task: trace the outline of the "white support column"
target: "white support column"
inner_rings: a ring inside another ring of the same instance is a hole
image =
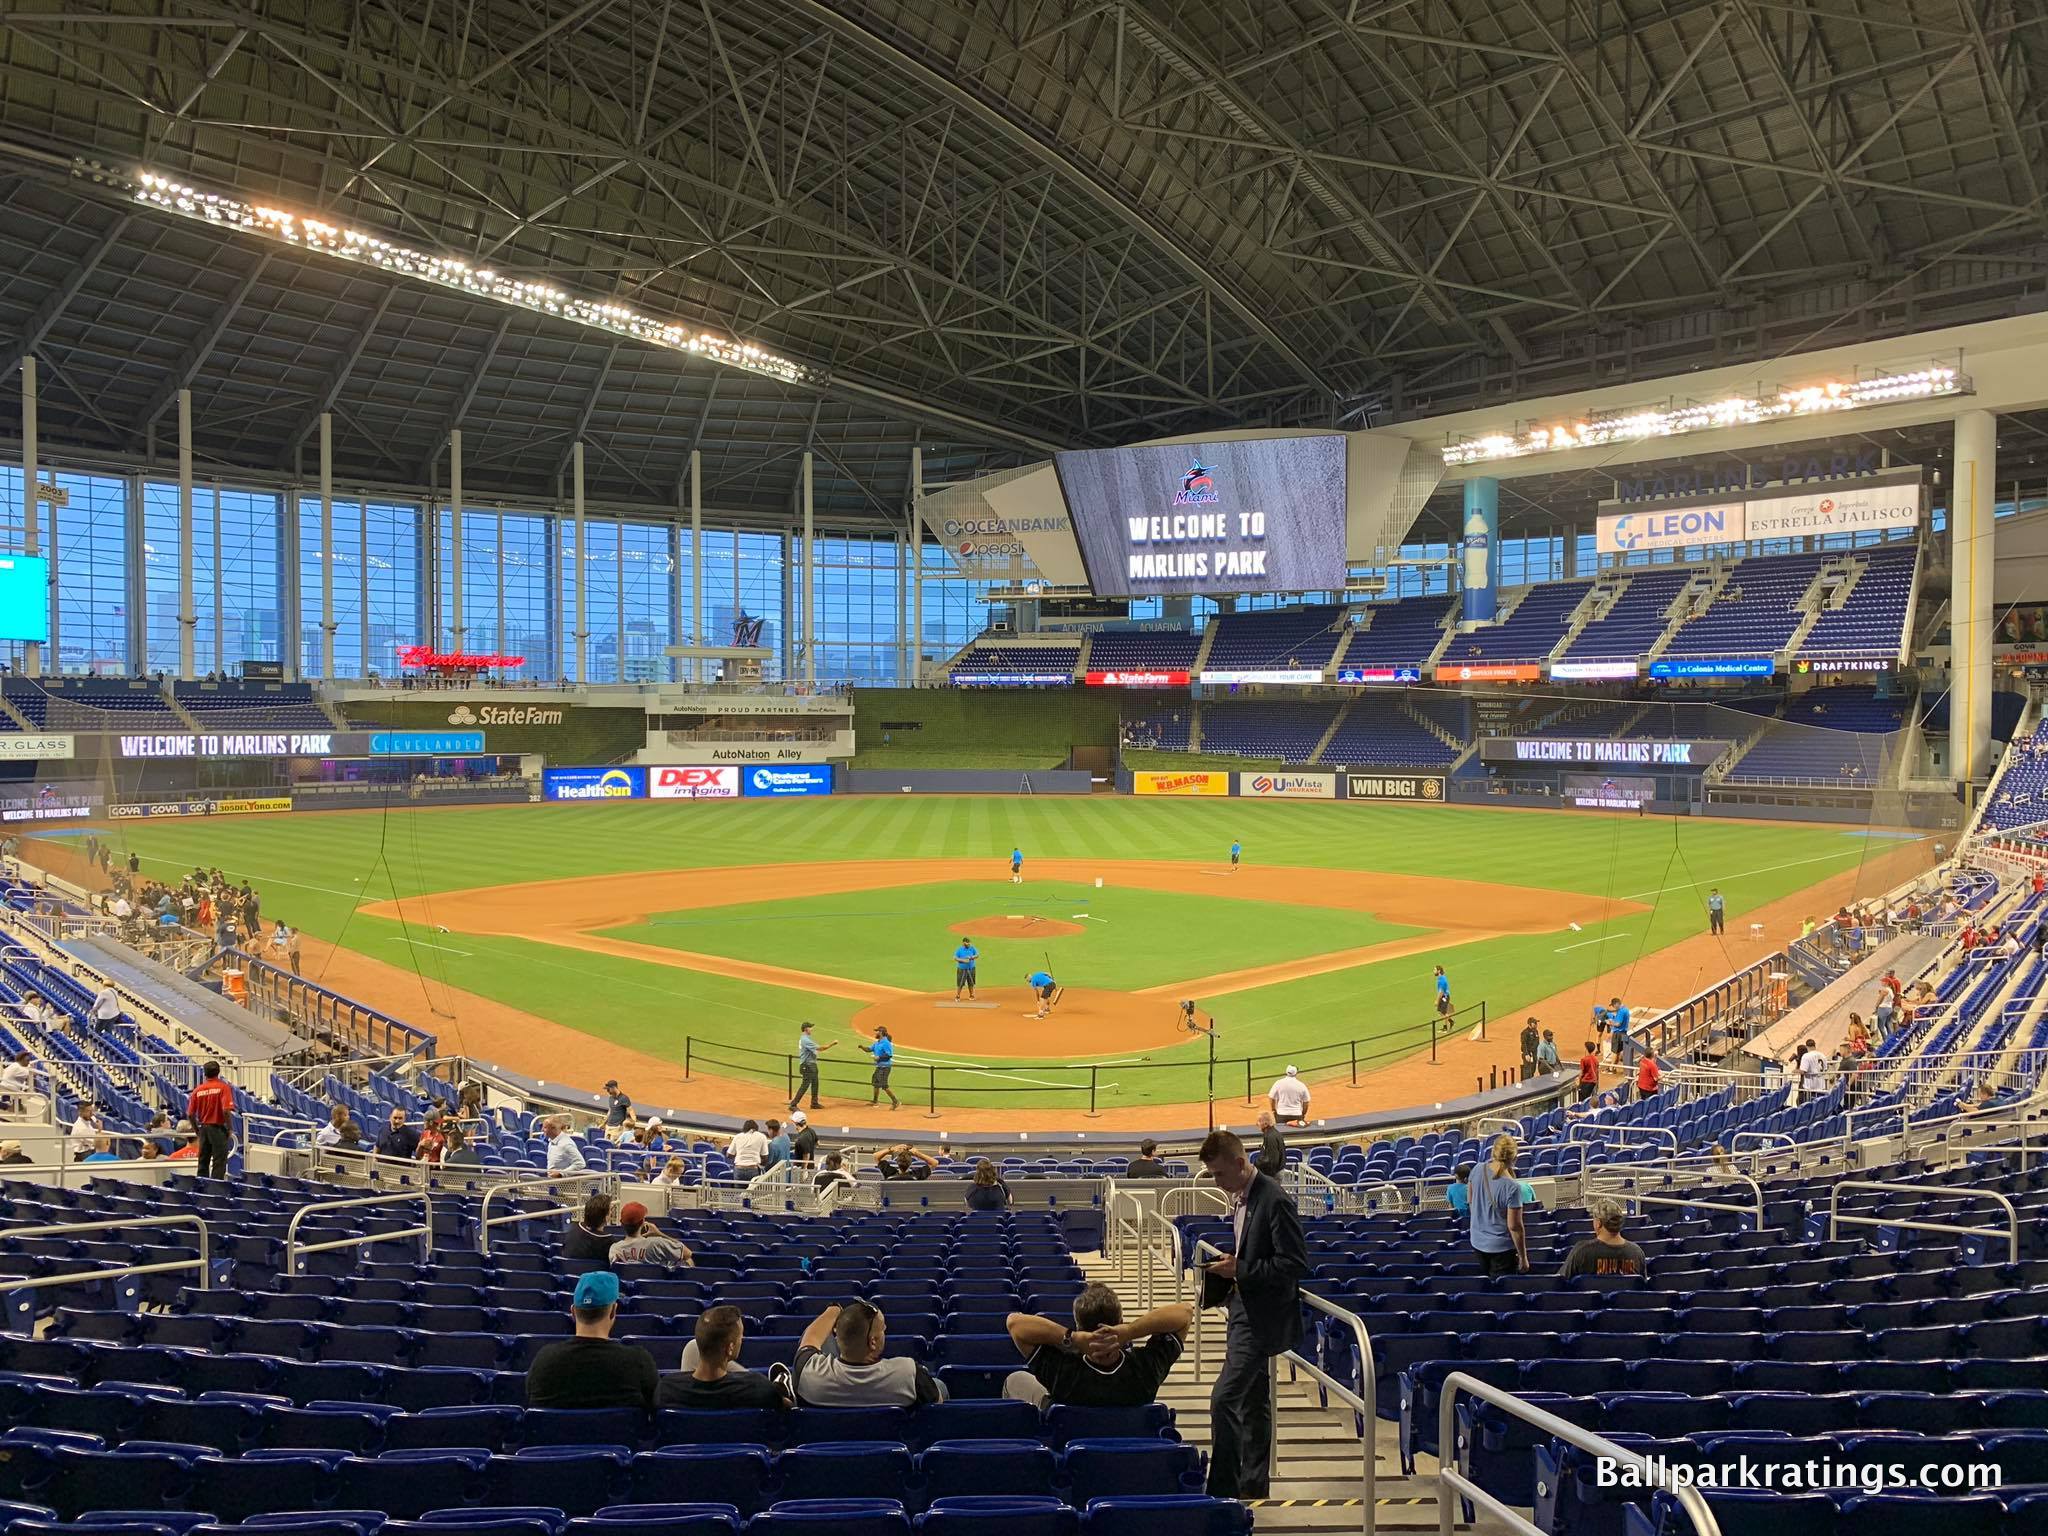
[[[360,651],[357,666],[357,678],[367,679],[373,667],[371,640],[372,629],[370,595],[370,541],[369,498],[366,493],[358,496],[359,540],[357,559],[358,578]],[[414,635],[420,634],[416,627]]]
[[[23,518],[24,535],[23,554],[33,556],[40,553],[37,360],[30,351],[21,361],[22,396]],[[42,645],[32,640],[24,645],[23,670],[31,679],[42,674]],[[46,620],[54,608],[55,568],[53,560],[51,567],[51,577],[45,596]]]
[[[685,611],[682,587],[683,555],[683,528],[680,518],[668,528],[668,548],[671,578],[667,584],[667,599],[669,611],[667,645],[672,648],[685,644],[683,627]],[[660,681],[684,681],[685,673],[674,656],[665,658],[665,675],[660,676]],[[678,491],[679,508],[685,494],[683,482],[679,478]]]
[[[1990,728],[1992,675],[1993,559],[1995,540],[1996,417],[1989,411],[1969,411],[1958,416],[1955,424],[1954,479],[1949,500],[1948,522],[1953,542],[1951,752],[1958,782],[1980,782],[1991,770]]]
[[[574,624],[574,681],[585,684],[588,680],[587,661],[587,570],[584,464],[584,445],[579,439],[572,447],[572,509],[575,545]]]
[[[508,566],[505,555],[505,529],[504,514],[500,509],[495,517],[495,637],[490,649],[499,654],[513,654],[506,636],[506,573]]]
[[[614,576],[615,598],[615,683],[623,684],[628,681],[626,672],[625,569],[623,550],[626,528],[626,519],[622,513],[615,522]]]
[[[180,389],[176,397],[178,441],[177,453],[179,562],[178,567],[178,679],[190,679],[194,676],[196,620],[194,582],[194,551],[192,414],[190,389]]]
[[[222,486],[216,479],[212,484],[212,602],[214,641],[213,652],[214,660],[213,669],[227,676],[231,670],[225,642],[225,608],[223,588]]]
[[[803,611],[801,631],[804,655],[804,676],[806,683],[814,686],[816,682],[816,647],[815,640],[816,612],[816,561],[814,519],[813,453],[807,449],[802,456],[802,542],[803,550],[801,576]]]
[[[319,557],[321,570],[321,677],[330,682],[335,678],[335,639],[334,566],[332,413],[323,411],[318,422],[319,451],[320,537]],[[359,565],[367,570],[366,545],[359,555]],[[364,659],[367,663],[367,634],[365,630]],[[363,622],[367,623],[366,604]]]
[[[452,649],[459,652],[465,649],[463,541],[462,458],[462,432],[456,428],[450,432],[450,526],[448,554],[451,575],[449,620]]]
[[[896,557],[894,562],[896,607],[896,660],[894,675],[900,684],[907,675],[909,648],[908,621],[909,579],[908,570],[909,548],[902,533],[893,534]]]
[[[691,598],[689,616],[690,645],[701,647],[705,644],[703,576],[704,567],[701,451],[692,448],[689,458],[689,504],[691,547]],[[703,683],[707,664],[703,658],[694,658],[690,664],[690,681]]]
[[[910,569],[912,618],[910,672],[901,681],[913,687],[922,677],[924,648],[922,563],[923,529],[922,515],[923,481],[921,447],[912,446],[910,485],[911,506],[910,511],[911,553]]]

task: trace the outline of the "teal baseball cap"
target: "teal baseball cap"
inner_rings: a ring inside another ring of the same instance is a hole
[[[617,1275],[609,1271],[593,1271],[582,1276],[574,1290],[572,1304],[577,1309],[600,1309],[617,1304],[621,1293],[620,1281]]]

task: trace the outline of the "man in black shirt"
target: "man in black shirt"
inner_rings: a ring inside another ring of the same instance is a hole
[[[1639,1278],[1647,1275],[1647,1260],[1642,1248],[1622,1236],[1623,1207],[1610,1197],[1591,1201],[1588,1209],[1594,1228],[1594,1236],[1576,1244],[1570,1251],[1559,1275],[1566,1280],[1589,1275],[1601,1280]]]
[[[612,1213],[613,1197],[600,1191],[587,1197],[580,1219],[568,1228],[562,1244],[562,1255],[567,1259],[608,1263],[612,1247],[622,1234],[607,1229]]]
[[[708,1308],[696,1321],[693,1360],[686,1355],[684,1373],[662,1376],[657,1393],[658,1407],[700,1409],[733,1408],[786,1410],[794,1405],[779,1382],[767,1375],[739,1368],[737,1362],[744,1336],[743,1317],[736,1306],[724,1305]]]
[[[817,1133],[808,1123],[807,1115],[800,1110],[790,1114],[789,1124],[793,1129],[791,1137],[791,1156],[794,1163],[803,1166],[811,1166],[816,1163]]]
[[[604,1086],[604,1091],[608,1100],[605,1123],[608,1128],[616,1127],[626,1122],[632,1112],[630,1097],[621,1091],[616,1080],[608,1080]]]
[[[1168,1176],[1166,1167],[1156,1156],[1157,1147],[1155,1140],[1147,1139],[1141,1143],[1138,1157],[1129,1160],[1125,1176],[1129,1178],[1164,1178]]]
[[[920,1180],[929,1178],[937,1165],[932,1158],[908,1144],[900,1144],[896,1146],[877,1150],[873,1160],[885,1180],[914,1179]]]
[[[1007,1331],[1026,1361],[1026,1369],[1010,1374],[1003,1395],[1042,1408],[1049,1404],[1101,1407],[1141,1406],[1155,1401],[1162,1382],[1182,1353],[1186,1334],[1193,1321],[1193,1306],[1184,1302],[1157,1308],[1132,1323],[1124,1323],[1119,1298],[1107,1285],[1092,1284],[1075,1300],[1073,1329],[1054,1319],[1013,1312],[1006,1320]],[[1146,1341],[1142,1349],[1128,1347],[1140,1340]]]
[[[387,1129],[379,1138],[375,1149],[380,1155],[409,1160],[415,1157],[419,1141],[419,1132],[408,1125],[405,1110],[395,1107],[391,1112]]]
[[[547,1344],[534,1357],[527,1371],[525,1401],[528,1408],[583,1409],[630,1407],[653,1411],[659,1375],[653,1358],[646,1350],[611,1340],[610,1334],[616,1320],[620,1286],[619,1277],[608,1271],[594,1271],[581,1277],[571,1298],[576,1337]]]
[[[1253,1162],[1259,1172],[1275,1178],[1280,1177],[1285,1165],[1285,1142],[1270,1112],[1261,1112],[1258,1119],[1260,1134],[1260,1150]]]

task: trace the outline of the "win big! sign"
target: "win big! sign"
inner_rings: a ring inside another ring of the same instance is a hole
[[[654,799],[723,799],[739,797],[741,770],[736,767],[722,766],[667,765],[648,768],[649,796]]]

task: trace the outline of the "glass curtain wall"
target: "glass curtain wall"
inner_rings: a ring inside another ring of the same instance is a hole
[[[281,660],[285,617],[282,593],[280,499],[275,493],[194,485],[192,502],[194,671],[201,676],[218,671],[232,673],[243,660]],[[178,615],[181,554],[178,486],[175,482],[149,481],[143,487],[143,558],[146,670],[177,673],[180,653]]]

